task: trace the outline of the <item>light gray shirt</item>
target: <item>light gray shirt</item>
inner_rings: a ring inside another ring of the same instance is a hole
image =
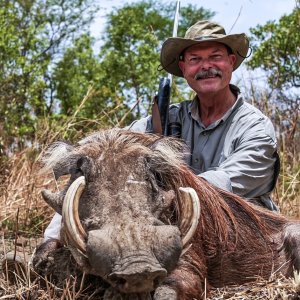
[[[187,162],[196,174],[204,178],[213,185],[223,189],[237,194],[255,203],[266,207],[272,210],[278,210],[269,196],[275,185],[278,173],[279,165],[279,159],[277,153],[277,145],[274,128],[270,120],[260,111],[239,97],[233,106],[227,111],[223,117],[207,127],[204,126],[199,115],[199,101],[197,97],[191,101],[185,101],[179,104],[170,106],[169,115],[169,122],[176,122],[180,124],[181,128],[181,134],[180,138],[184,140],[190,150],[190,155],[187,159]],[[130,129],[132,130],[152,132],[152,118],[148,117],[131,124]]]

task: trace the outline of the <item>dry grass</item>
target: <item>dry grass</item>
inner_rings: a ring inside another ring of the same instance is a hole
[[[288,160],[286,154],[281,154],[281,171],[276,189],[274,193],[274,197],[276,200],[281,211],[284,215],[300,219],[300,159],[293,161]]]
[[[0,217],[2,221],[2,245],[0,251],[1,259],[6,252],[17,250],[31,254],[37,244],[41,241],[42,233],[52,217],[53,211],[44,202],[41,197],[40,193],[42,189],[47,188],[53,190],[58,189],[57,185],[51,173],[42,177],[38,175],[38,171],[39,167],[32,149],[27,149],[14,155],[6,165],[5,178],[1,179],[0,212]],[[254,283],[241,286],[234,286],[213,290],[210,294],[206,296],[206,299],[262,299],[300,299],[300,275],[294,279],[289,279],[282,277],[272,278],[268,281],[259,279]],[[38,279],[31,281],[28,279],[16,278],[16,283],[12,285],[5,280],[2,273],[0,280],[0,299],[101,299],[98,294],[88,293],[75,289],[75,277],[66,283],[66,289],[59,289],[48,282],[42,287]],[[299,185],[298,173],[282,178],[277,189],[277,198],[286,200],[279,202],[282,206],[282,212],[292,216],[299,217],[299,200],[298,193]]]
[[[45,188],[55,189],[55,183],[52,175],[48,176],[40,177],[37,171],[37,164],[33,156],[34,154],[33,149],[25,149],[25,150],[12,156],[6,166],[6,170],[2,172],[6,174],[6,175],[0,182],[2,182],[0,189],[0,212],[1,226],[4,233],[17,230],[19,233],[27,235],[41,233],[46,225],[50,220],[53,212],[41,198],[41,190]]]
[[[240,286],[232,286],[214,290],[211,296],[206,299],[222,300],[220,299],[251,300],[263,300],[267,299],[286,300],[299,299],[300,295],[300,280],[299,273],[295,273],[295,278],[286,278],[282,276],[272,277],[268,281],[260,278],[258,278],[256,282],[251,283]]]

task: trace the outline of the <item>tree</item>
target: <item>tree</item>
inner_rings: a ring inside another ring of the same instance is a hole
[[[84,34],[74,41],[74,45],[66,50],[62,59],[57,64],[54,71],[54,77],[56,96],[60,103],[60,108],[59,113],[67,116],[72,115],[83,99],[90,85],[94,85],[99,79],[101,75],[101,70],[99,66],[99,61],[94,52],[93,47],[94,39],[88,34]],[[99,107],[95,105],[95,111]],[[92,112],[89,117],[93,116]]]
[[[85,33],[97,9],[93,7],[93,0],[0,0],[0,24],[3,29],[0,33],[0,128],[3,129],[0,134],[0,144],[11,145],[21,144],[32,139],[40,120],[63,120],[74,113],[82,118],[99,119],[105,115],[107,122],[114,125],[121,120],[129,122],[148,110],[151,100],[157,89],[160,75],[157,70],[159,65],[159,51],[162,43],[172,32],[175,7],[154,1],[143,1],[133,4],[126,4],[120,9],[109,14],[103,44],[98,55],[94,54],[93,40],[90,35]],[[212,12],[190,5],[181,9],[181,20],[179,34],[197,20],[213,16]],[[82,100],[90,86],[95,90],[82,106]],[[129,107],[138,102],[136,116],[129,112]]]
[[[127,105],[123,102],[123,98],[117,95],[115,87],[110,84],[106,77],[99,57],[95,53],[93,47],[95,39],[88,34],[84,34],[74,42],[74,45],[66,50],[62,59],[57,64],[54,70],[54,77],[56,97],[60,104],[59,115],[64,116],[72,116],[80,108],[76,117],[98,121],[100,119],[105,123],[110,123],[115,126],[118,122],[129,109]],[[86,101],[82,104],[89,87],[93,87],[93,93],[91,93]],[[109,111],[113,111],[114,117],[109,116]],[[127,114],[131,121],[131,115]]]
[[[16,143],[20,143],[31,136],[38,118],[50,113],[53,107],[52,69],[54,63],[61,54],[64,46],[70,44],[75,37],[90,23],[96,10],[92,5],[92,0],[10,0],[0,0],[0,87],[1,91],[0,100],[0,127],[4,128],[0,135],[0,143],[11,145]]]
[[[300,125],[299,120],[300,96],[299,98],[300,76],[300,14],[299,1],[297,1],[296,7],[291,14],[282,16],[278,22],[274,21],[270,21],[263,25],[259,25],[255,28],[250,29],[251,34],[251,44],[253,48],[253,53],[252,57],[246,64],[252,69],[260,68],[266,72],[271,93],[270,92],[264,102],[273,109],[272,118],[275,125],[280,133],[280,142],[282,149],[285,148],[285,152],[290,154],[294,159],[299,157],[299,134],[298,129]]]
[[[279,89],[281,88],[300,87],[300,54],[299,50],[300,40],[300,8],[295,8],[291,14],[282,16],[278,22],[270,21],[263,26],[259,25],[255,28],[250,28],[251,36],[251,44],[253,48],[253,55],[247,64],[251,69],[262,68],[267,73],[269,85],[273,88]]]
[[[142,103],[144,112],[148,111],[151,100],[157,91],[159,74],[158,70],[159,64],[159,53],[162,42],[168,37],[172,35],[174,13],[176,7],[155,1],[142,1],[137,3],[123,6],[122,8],[109,14],[104,38],[105,42],[101,50],[102,70],[106,75],[107,85],[115,88],[118,94],[128,103]],[[185,32],[188,27],[197,20],[211,18],[214,14],[201,8],[190,5],[181,8],[180,28],[179,33]],[[141,113],[141,106],[137,105],[137,118]]]

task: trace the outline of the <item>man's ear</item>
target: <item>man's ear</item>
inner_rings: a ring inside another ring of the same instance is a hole
[[[184,61],[180,60],[178,63],[178,65],[183,74],[184,74],[185,70],[185,65]]]
[[[235,54],[230,54],[229,57],[230,62],[232,66],[233,67],[236,61],[236,59],[237,59]]]

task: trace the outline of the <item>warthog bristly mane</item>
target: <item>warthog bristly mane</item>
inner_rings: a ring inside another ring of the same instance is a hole
[[[134,282],[133,286],[139,291],[136,274],[132,274],[135,267],[140,271],[142,258],[147,249],[152,253],[156,252],[155,259],[164,261],[162,253],[167,257],[170,247],[177,256],[179,247],[175,235],[181,236],[183,231],[177,230],[182,219],[179,187],[192,188],[198,196],[201,209],[197,230],[193,234],[186,252],[180,254],[175,266],[166,259],[167,263],[163,267],[153,261],[152,268],[159,278],[165,272],[169,272],[162,284],[176,292],[177,298],[169,299],[201,299],[203,290],[211,286],[219,287],[230,284],[239,284],[253,280],[257,276],[268,278],[275,271],[281,271],[286,275],[291,274],[293,267],[300,268],[300,252],[297,248],[300,244],[299,233],[299,222],[290,220],[278,213],[271,212],[229,192],[214,187],[192,171],[186,163],[189,156],[186,145],[181,141],[175,138],[133,132],[120,129],[111,129],[97,132],[72,145],[58,141],[48,148],[43,158],[44,172],[53,170],[56,178],[70,173],[70,181],[58,195],[47,194],[44,198],[49,201],[57,212],[62,213],[62,201],[72,182],[82,180],[88,185],[81,199],[91,204],[88,209],[81,202],[80,220],[87,231],[84,235],[93,241],[87,241],[88,254],[90,243],[100,248],[105,245],[115,253],[121,263],[117,259],[110,264],[124,267],[117,270],[108,268],[108,262],[111,258],[102,260],[90,250],[99,269],[105,274],[104,279],[117,286],[129,278]],[[116,232],[122,230],[129,241],[139,241],[138,245],[122,260],[118,252],[127,239],[116,237]],[[124,266],[128,257],[136,251],[144,237],[148,248],[139,252],[141,258],[127,270]],[[159,236],[161,242],[157,248],[148,238],[151,233],[154,237]],[[164,251],[160,251],[165,240],[171,240],[171,246]],[[130,216],[120,225],[116,224],[121,217],[121,212]],[[163,204],[164,198],[171,199],[171,205]],[[107,216],[106,221],[111,226],[108,230],[102,216]],[[106,199],[105,205],[101,206],[101,199]],[[151,291],[151,283],[147,287],[146,292]],[[95,214],[92,205],[99,210]],[[119,241],[108,244],[108,240]],[[149,210],[143,210],[140,203]],[[139,207],[140,211],[136,212],[135,207]],[[110,224],[112,218],[114,227]]]

